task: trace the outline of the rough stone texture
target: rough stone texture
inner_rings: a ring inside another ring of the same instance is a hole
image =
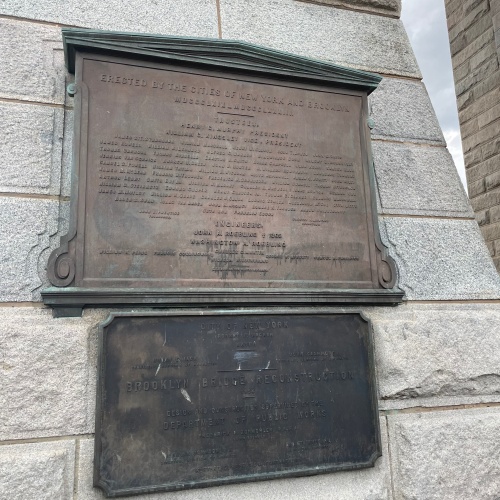
[[[39,437],[85,434],[93,432],[94,426],[95,382],[96,378],[95,339],[98,322],[106,316],[101,312],[86,312],[83,319],[77,318],[53,319],[50,309],[19,307],[0,308],[0,376],[2,383],[0,394],[0,440],[27,439]],[[93,345],[90,349],[89,338],[93,339]]]
[[[483,402],[500,401],[500,359],[498,355],[500,348],[500,304],[414,304],[410,302],[395,308],[374,308],[366,312],[373,323],[377,379],[382,408],[422,406],[441,406],[445,397],[447,405],[458,405],[473,402]]]
[[[496,123],[491,123],[483,128],[479,129],[474,133],[463,140],[463,149],[465,153],[469,152],[472,149],[479,145],[490,141],[496,138],[500,130],[498,123],[494,122]]]
[[[45,269],[48,258],[52,249],[58,247],[59,237],[64,229],[58,234],[60,214],[59,209],[59,202],[50,200],[15,198],[0,198],[0,239],[3,243],[0,247],[0,301],[6,302],[13,301],[40,301],[40,288],[48,285]]]
[[[484,79],[495,74],[499,67],[497,58],[495,57],[488,60],[477,68],[473,70],[471,69],[469,64],[465,64],[455,71],[456,79],[458,80],[460,73],[465,74],[464,78],[456,84],[456,91],[457,95],[460,95],[473,88],[473,87]]]
[[[317,500],[387,500],[391,499],[388,463],[388,456],[386,422],[385,417],[381,417],[382,457],[377,460],[375,467],[358,471],[340,472],[307,477],[239,484],[227,486],[189,490],[178,492],[153,494],[147,496],[133,496],[128,498],[139,498],[153,500],[231,500],[237,498],[241,500],[253,500],[259,498],[267,498],[276,500],[308,499],[313,498]],[[93,440],[83,439],[80,442],[80,449],[78,477],[78,500],[100,500],[105,498],[101,491],[92,487],[93,461]]]
[[[0,19],[0,82],[0,97],[60,104],[64,103],[65,83],[65,76],[64,59],[60,28],[19,21]],[[1,4],[2,13],[6,14],[6,1]],[[24,4],[31,9],[35,4]]]
[[[500,493],[500,412],[498,408],[493,410],[447,411],[424,414],[414,414],[389,416],[391,447],[391,457],[394,474],[395,499],[430,500],[498,500]]]
[[[493,91],[500,85],[500,72],[497,71],[472,87],[470,90],[458,96],[457,101],[457,106],[460,114],[468,108],[472,104],[478,101],[480,98]]]
[[[382,217],[380,223],[383,238],[389,245],[391,255],[395,258],[400,274],[399,283],[409,300],[455,300],[496,299],[500,298],[500,278],[496,272],[487,249],[476,222],[472,220],[455,220],[394,217]]]
[[[464,109],[459,113],[459,117],[462,122],[465,122],[489,110],[493,107],[499,102],[500,96],[500,87],[499,87],[486,94]]]
[[[450,44],[451,52],[452,57],[457,53],[465,48],[474,40],[488,29],[491,27],[491,19],[487,16],[478,19],[474,25],[467,27],[469,28],[465,31],[460,32]]]
[[[479,20],[486,14],[489,12],[489,0],[475,0],[472,2],[468,2],[468,4],[463,5],[461,10],[457,9],[452,15],[447,15],[447,21],[450,41],[452,41],[470,26],[474,25]]]
[[[0,192],[16,192],[59,195],[60,185],[63,126],[63,110],[46,106],[39,106],[27,104],[0,103],[0,179]]]
[[[314,3],[359,10],[374,13],[379,13],[399,17],[401,10],[401,0],[314,0]],[[311,0],[298,0],[301,1],[313,1]]]
[[[500,143],[500,130],[498,97],[500,92],[500,76],[498,48],[495,41],[495,24],[498,20],[498,2],[490,2],[486,0],[471,0],[459,5],[453,0],[446,0],[446,6],[458,105],[464,155],[471,204],[481,225],[482,232],[492,253],[496,267],[500,271],[500,260],[494,249],[500,245],[500,235],[490,219],[491,211],[500,206],[500,195],[498,191],[500,175],[499,163]]]
[[[482,3],[485,0],[446,0],[446,6],[448,26],[450,28],[459,22],[464,15],[468,15],[470,12],[476,8],[478,4]]]
[[[370,112],[374,121],[374,127],[372,131],[372,138],[390,139],[400,141],[408,141],[420,143],[424,142],[436,144],[445,145],[445,141],[428,95],[424,85],[419,82],[389,78],[384,78],[377,89],[369,97]]]
[[[97,2],[89,0],[40,0],[36,2],[27,2],[23,0],[4,0],[1,5],[3,14],[24,18],[40,20],[75,26],[106,30],[206,37],[217,37],[217,16],[215,0],[184,0],[180,2],[176,0],[146,0],[140,3],[113,0],[106,2]]]
[[[376,176],[381,205],[382,213],[468,217],[473,218],[473,214],[452,158],[447,149],[440,147],[417,146],[378,141],[373,141],[372,146]]]
[[[8,500],[66,500],[72,498],[73,494],[74,465],[75,457],[75,441],[57,441],[48,443],[35,443],[16,445],[0,446],[0,498]]]
[[[324,6],[287,0],[221,0],[222,37],[228,39],[238,39],[305,56],[359,69],[389,74],[420,77],[420,72],[401,21],[394,19]]]

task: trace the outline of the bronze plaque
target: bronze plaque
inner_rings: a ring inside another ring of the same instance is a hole
[[[55,315],[77,315],[85,305],[136,305],[159,306],[179,303],[192,306],[209,303],[250,304],[388,304],[400,303],[404,294],[396,287],[396,267],[380,240],[374,204],[374,183],[369,141],[367,96],[381,80],[378,76],[238,42],[173,38],[64,29],[63,34],[68,69],[76,75],[72,89],[75,99],[74,163],[70,229],[48,261],[48,275],[53,287],[43,291],[44,302],[56,308]]]
[[[83,82],[88,88],[88,116],[85,202],[81,243],[83,264],[76,281],[91,286],[157,286],[168,282],[183,286],[256,286],[281,285],[366,288],[379,281],[369,254],[375,251],[367,218],[372,216],[366,202],[367,179],[364,175],[360,123],[363,106],[363,95],[295,87],[202,74],[85,58],[81,60]]]
[[[372,466],[381,453],[369,324],[360,314],[335,314],[325,311],[319,313],[309,310],[304,312],[262,311],[249,314],[238,312],[114,313],[101,328],[94,482],[110,496],[167,490],[174,490],[282,477],[307,475]]]

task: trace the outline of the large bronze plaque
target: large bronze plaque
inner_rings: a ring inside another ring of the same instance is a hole
[[[194,313],[116,313],[101,327],[94,483],[111,496],[165,490],[173,490],[280,477],[307,475],[372,466],[381,454],[369,324],[360,314],[335,314],[325,311],[319,313],[308,310],[300,313],[260,311],[252,314],[198,311]]]
[[[244,56],[233,41],[234,53],[220,41],[196,41],[197,51],[207,46],[206,52],[186,62],[188,49],[165,38],[138,40],[129,49],[137,52],[132,59],[116,56],[121,38],[130,43],[125,35],[108,34],[82,35],[79,31],[68,61],[75,74],[75,105],[74,172],[70,231],[50,258],[48,269],[52,284],[67,290],[45,290],[45,301],[67,305],[121,303],[122,297],[134,295],[133,303],[171,303],[177,297],[173,290],[189,291],[191,302],[245,301],[245,291],[287,289],[300,299],[325,290],[336,298],[350,289],[359,302],[400,302],[402,295],[395,287],[396,271],[379,238],[373,199],[374,184],[369,145],[367,94],[377,76],[282,54],[271,65],[265,49],[246,45]],[[137,290],[162,290],[164,294],[155,297],[138,294]],[[241,64],[252,64],[252,70],[241,71]],[[109,38],[113,42],[92,53]],[[83,42],[90,44],[86,51],[79,48]],[[306,68],[322,75],[307,75]],[[284,300],[276,291],[273,300]],[[116,290],[127,291],[121,297]],[[221,59],[229,62],[222,68]]]
[[[85,201],[86,211],[81,222],[82,265],[76,280],[90,286],[156,286],[169,282],[181,286],[279,286],[369,288],[379,281],[369,253],[376,251],[370,233],[371,211],[365,200],[368,183],[363,164],[360,127],[363,105],[362,94],[281,85],[120,62],[87,58],[81,60],[82,84],[88,88],[88,117]]]

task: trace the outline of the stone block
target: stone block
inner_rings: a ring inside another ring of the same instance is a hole
[[[491,8],[492,18],[493,29],[497,31],[500,27],[500,8],[497,3],[498,2],[492,2]]]
[[[464,154],[464,159],[468,169],[473,171],[470,173],[476,176],[482,175],[483,171],[487,173],[494,172],[498,167],[498,163],[495,168],[491,167],[491,163],[495,163],[498,159],[498,155],[500,152],[500,138],[495,138],[493,140],[480,145]]]
[[[385,417],[381,417],[382,456],[377,461],[374,468],[317,475],[316,476],[245,483],[232,485],[166,493],[159,493],[148,495],[147,500],[231,500],[235,498],[242,500],[253,500],[259,498],[265,498],[277,500],[307,499],[312,498],[319,500],[387,500],[391,497],[389,472],[388,468],[389,458]],[[101,490],[92,487],[93,461],[93,440],[83,439],[80,442],[80,452],[78,466],[78,500],[101,500],[105,498]],[[140,498],[146,500],[145,496],[133,496],[134,500]]]
[[[455,85],[456,95],[460,96],[488,77],[494,75],[498,70],[498,60],[496,57],[492,57],[473,71],[470,67],[470,60],[455,71],[456,79],[457,82],[462,69],[465,69],[466,73],[465,77]]]
[[[500,257],[494,257],[493,260],[495,266],[498,272],[500,272]]]
[[[461,0],[462,3],[463,15],[467,15],[473,11],[475,9],[481,4],[485,2],[485,0]]]
[[[452,61],[454,70],[463,64],[470,59],[484,48],[492,43],[492,32],[488,30],[473,41],[469,44],[461,51],[453,57]]]
[[[465,18],[469,14],[475,9],[487,0],[459,0],[456,2],[446,2],[446,8],[447,20],[448,28],[450,29]]]
[[[478,117],[478,121],[479,127],[483,128],[484,127],[494,121],[498,120],[500,117],[500,104],[498,104],[484,113]],[[498,125],[499,131],[500,133],[500,125]]]
[[[500,153],[500,138],[495,138],[495,139],[482,145],[481,146],[480,148],[482,160],[486,160]]]
[[[407,142],[420,142],[446,145],[430,100],[424,85],[419,82],[389,78],[384,78],[379,86],[369,97],[370,109],[375,125],[372,131],[372,138],[389,139]]]
[[[480,227],[486,224],[490,224],[490,210],[484,210],[475,213],[475,217],[477,222]]]
[[[462,140],[478,132],[479,130],[478,120],[479,116],[475,118],[462,125],[460,129],[461,133]]]
[[[140,9],[134,2],[125,2],[118,0],[111,0],[107,2],[98,2],[90,0],[40,0],[35,3],[26,2],[18,0],[3,0],[2,5],[2,13],[9,16],[46,21],[59,24],[105,30],[173,35],[179,35],[218,38],[216,2],[212,0],[185,0],[181,2],[174,0],[164,0],[160,3],[156,0],[144,0],[140,5]]]
[[[466,167],[466,175],[469,170],[472,167],[476,165],[482,161],[482,153],[481,148],[476,148],[464,154],[464,159]]]
[[[487,402],[500,401],[500,363],[498,357],[500,346],[500,304],[416,304],[409,302],[396,308],[386,309],[375,308],[367,313],[373,322],[375,345],[375,355],[381,408],[385,409],[421,406],[438,406],[467,404],[474,398],[476,402]]]
[[[393,465],[395,498],[402,499],[448,500],[466,499],[497,500],[499,495],[500,459],[500,411],[496,409],[479,409],[475,410],[449,411],[389,416],[391,451],[391,460]]]
[[[491,207],[488,211],[489,215],[488,220],[488,224],[491,220],[491,223],[499,222],[500,220],[500,206],[493,206],[495,207]]]
[[[315,3],[350,9],[363,11],[373,13],[379,13],[399,17],[401,10],[401,0],[315,0]],[[310,1],[308,0],[298,0],[301,1]]]
[[[446,8],[446,13],[447,17],[451,17],[449,16],[458,9],[460,11],[459,16],[463,17],[469,13],[480,4],[483,0],[445,0]]]
[[[382,237],[389,244],[391,255],[395,258],[399,271],[399,283],[409,300],[455,300],[496,299],[500,298],[500,278],[493,265],[490,256],[476,222],[472,220],[455,220],[395,217],[383,216],[381,220]]]
[[[44,443],[35,443],[0,446],[0,498],[11,500],[64,500],[73,498],[74,464],[75,460],[75,441],[55,441]]]
[[[469,198],[473,198],[478,195],[485,192],[486,187],[485,186],[485,181],[486,180],[482,179],[468,184],[468,186]]]
[[[466,30],[468,26],[471,26],[483,17],[489,13],[489,0],[474,0],[466,10],[462,9],[461,12],[459,8],[455,13],[448,17],[447,21],[449,34],[449,40],[452,41],[462,32]]]
[[[373,141],[372,145],[377,183],[383,213],[400,214],[453,216],[458,217],[473,217],[468,201],[450,154],[444,147],[431,147],[400,144],[378,141]]]
[[[458,86],[464,78],[466,78],[470,76],[470,70],[468,61],[466,61],[466,62],[454,70],[453,73],[455,85],[455,92],[457,96],[463,93],[459,91]]]
[[[495,256],[497,251],[495,247],[496,247],[497,242],[500,244],[500,240],[496,240],[498,241],[496,242],[486,242],[487,247],[490,253],[490,256],[494,257]]]
[[[450,50],[452,58],[461,51],[465,49],[468,45],[466,40],[465,33],[461,32],[455,39],[451,44],[450,42]],[[465,64],[459,67],[462,68]],[[456,76],[454,80],[457,80]]]
[[[500,191],[491,191],[478,195],[470,200],[471,204],[474,211],[490,208],[496,205],[500,204]]]
[[[6,19],[0,19],[0,72],[0,97],[49,103],[64,103],[65,83],[65,74],[63,49],[60,28],[56,27]],[[2,6],[2,13],[7,14],[5,10],[7,1]],[[27,8],[36,8],[38,4],[29,6],[25,4]],[[24,17],[32,17],[28,15]]]
[[[489,77],[482,81],[476,84],[472,89],[458,97],[457,102],[459,112],[460,112],[475,102],[481,97],[500,86],[500,71],[497,71]]]
[[[492,89],[492,91],[477,99],[477,100],[458,113],[462,124],[464,123],[476,116],[477,116],[487,111],[496,105],[500,100],[500,87]]]
[[[493,189],[499,186],[500,186],[500,171],[499,171],[487,176],[484,180],[486,189],[489,190]],[[500,133],[500,128],[499,130],[499,135]]]
[[[466,152],[481,144],[487,143],[498,136],[500,131],[500,127],[498,123],[490,123],[490,124],[481,129],[476,133],[471,136],[464,138],[462,142],[464,152]]]
[[[471,71],[474,71],[484,64],[489,60],[493,58],[496,59],[497,57],[496,49],[493,38],[488,45],[487,45],[481,50],[469,59],[470,67],[469,65]]]
[[[488,241],[493,241],[499,239],[500,239],[500,223],[495,222],[491,221],[491,223],[482,227],[481,229],[485,240]]]
[[[486,15],[477,20],[475,23],[467,27],[467,29],[461,33],[457,39],[463,34],[465,40],[467,44],[470,44],[484,33],[492,29],[491,20],[490,16]]]
[[[354,68],[386,74],[420,77],[420,72],[403,26],[400,20],[309,3],[298,2],[293,0],[222,0],[221,7],[222,37],[230,39],[237,39],[300,55]]]
[[[462,0],[445,0],[445,2],[446,16],[449,17],[457,8],[462,7]]]
[[[0,343],[2,350],[0,369],[2,388],[0,395],[0,440],[29,439],[41,437],[87,434],[93,432],[95,397],[96,367],[95,350],[97,324],[106,316],[102,311],[92,312],[86,311],[83,318],[52,319],[51,310],[43,308],[19,307],[0,307]]]
[[[59,237],[63,231],[58,233],[60,226],[60,207],[58,201],[50,200],[4,197],[0,199],[0,239],[2,243],[0,250],[0,302],[40,301],[40,288],[48,285],[45,268],[50,252],[59,245]]]
[[[491,33],[492,25],[491,17],[488,14],[478,18],[472,25],[467,26],[467,28],[459,32],[454,39],[450,41],[451,56],[453,57],[459,52],[475,42],[475,40],[487,32]]]
[[[58,195],[60,190],[61,163],[63,128],[63,110],[59,108],[15,103],[0,103],[0,191],[7,192],[46,194]]]

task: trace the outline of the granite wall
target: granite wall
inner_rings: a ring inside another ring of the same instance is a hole
[[[397,308],[365,308],[373,323],[383,454],[373,469],[172,493],[148,495],[148,499],[302,498],[350,500],[403,499],[499,499],[500,491],[500,280],[478,227],[446,146],[400,18],[400,0],[327,0],[310,3],[293,0],[143,0],[140,5],[132,1],[40,0],[36,3],[17,0],[4,0],[0,5],[0,229],[0,498],[16,500],[101,499],[103,494],[92,487],[92,471],[96,366],[97,326],[109,311],[86,309],[82,318],[55,319],[40,301],[40,291],[47,283],[45,267],[50,253],[67,229],[74,100],[65,94],[65,87],[71,80],[64,67],[60,26],[246,40],[270,47],[381,74],[385,78],[370,98],[370,111],[375,124],[372,133],[382,237],[399,267],[401,286],[408,300]],[[485,92],[481,106],[491,109],[491,93]],[[484,2],[465,2],[479,10]]]

